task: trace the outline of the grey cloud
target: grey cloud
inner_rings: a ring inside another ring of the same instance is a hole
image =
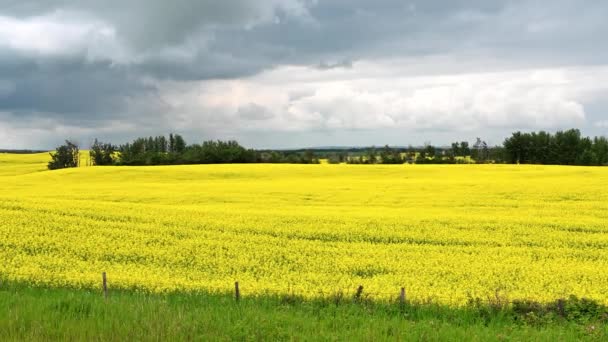
[[[353,61],[351,60],[344,60],[340,62],[334,62],[334,63],[322,61],[316,67],[321,70],[328,70],[342,68],[348,69],[352,69],[353,65]]]
[[[104,63],[91,63],[75,58],[47,59],[41,61],[26,61],[21,63],[22,67],[20,72],[7,80],[11,85],[10,92],[5,93],[0,102],[0,111],[20,113],[20,116],[26,116],[32,113],[47,113],[48,117],[72,122],[101,121],[121,117],[128,100],[154,90],[144,85],[122,68]]]
[[[256,74],[268,67],[267,61],[257,59],[253,57],[247,58],[242,55],[236,55],[217,51],[219,52],[197,53],[189,62],[177,64],[173,61],[165,57],[154,57],[146,59],[145,62],[135,65],[130,66],[131,69],[143,75],[150,75],[158,79],[183,80],[233,79],[235,78],[251,76]]]
[[[299,89],[301,90],[296,90],[288,92],[288,98],[289,102],[292,102],[297,101],[304,98],[313,96],[315,93],[315,91],[310,89]]]
[[[15,86],[14,82],[10,81],[2,80],[0,78],[0,100],[7,98],[15,91]]]
[[[599,37],[608,36],[607,2],[594,1],[583,4],[574,0],[537,1],[435,0],[326,0],[234,0],[230,1],[200,0],[153,1],[147,0],[120,1],[72,0],[0,0],[0,16],[35,21],[42,16],[62,14],[86,22],[102,23],[112,30],[105,39],[112,41],[103,46],[93,41],[84,42],[74,48],[58,49],[57,56],[38,51],[18,51],[0,39],[0,112],[12,113],[0,122],[24,120],[29,125],[35,125],[33,117],[43,122],[70,123],[82,127],[94,127],[108,121],[146,122],[150,131],[165,127],[174,108],[159,97],[156,82],[167,81],[183,82],[246,78],[282,66],[308,66],[312,70],[333,70],[329,74],[347,69],[356,74],[358,66],[351,61],[381,61],[406,58],[415,65],[404,71],[407,75],[440,73],[449,74],[499,71],[509,69],[549,68],[556,66],[580,66],[606,63],[608,52]],[[252,104],[238,109],[237,116],[245,120],[270,119],[271,112],[261,106]],[[303,90],[286,94],[290,102],[314,94],[314,87],[302,86]],[[334,106],[323,111],[328,120],[335,119]],[[601,110],[593,109],[592,118],[599,123],[603,118],[595,118]],[[346,108],[354,102],[344,98]]]
[[[237,111],[237,115],[241,118],[247,120],[266,120],[271,119],[275,116],[270,110],[264,107],[254,103],[247,104],[249,105],[239,107]]]
[[[176,44],[201,30],[212,28],[234,27],[244,29],[273,20],[277,15],[306,15],[305,0],[269,0],[263,1],[241,0],[222,1],[210,0],[184,0],[162,1],[136,0],[125,1],[119,0],[110,0],[101,2],[96,0],[56,0],[24,1],[2,0],[0,4],[3,12],[24,17],[39,15],[54,11],[76,11],[96,17],[113,24],[121,35],[138,48],[145,48]]]
[[[302,0],[274,1],[237,0],[233,1],[194,1],[190,0],[166,1],[78,1],[58,0],[25,2],[0,0],[5,13],[24,16],[40,15],[57,10],[81,12],[104,21],[115,27],[118,38],[134,56],[129,64],[141,72],[156,77],[179,79],[235,78],[249,75],[284,64],[334,66],[329,61],[438,55],[472,55],[491,56],[510,64],[517,62],[520,66],[557,65],[602,62],[608,55],[607,49],[599,49],[591,35],[608,34],[608,25],[601,14],[608,12],[608,5],[598,1],[583,7],[573,0],[556,0],[549,5],[535,1],[459,1],[421,0],[405,2],[398,0],[365,1],[359,0],[306,1]],[[162,49],[169,47],[190,54],[190,59],[180,60],[170,56],[162,58]],[[298,20],[299,16],[311,17],[308,21]]]

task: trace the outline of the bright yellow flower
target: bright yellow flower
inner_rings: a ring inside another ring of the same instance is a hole
[[[608,168],[499,165],[411,165],[388,166],[330,165],[217,165],[154,167],[94,167],[43,172],[48,154],[36,156],[0,155],[0,276],[13,280],[56,286],[100,287],[102,270],[107,272],[110,287],[142,289],[155,292],[200,290],[230,292],[238,279],[243,295],[293,293],[308,296],[329,296],[341,291],[352,296],[359,284],[364,285],[364,293],[379,299],[396,299],[402,286],[406,288],[408,298],[461,305],[470,297],[493,297],[497,291],[508,299],[525,298],[546,301],[572,294],[608,301]]]

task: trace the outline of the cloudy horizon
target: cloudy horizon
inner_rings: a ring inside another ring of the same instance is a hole
[[[316,0],[148,1],[38,0],[28,1],[0,0],[0,148],[51,149],[68,137],[86,146],[95,138],[120,143],[142,136],[180,132],[189,143],[212,139],[234,139],[252,148],[292,148],[321,146],[420,145],[427,141],[437,145],[481,137],[494,146],[515,130],[558,130],[578,127],[586,135],[608,135],[608,52],[602,38],[608,34],[608,2],[561,0],[550,2],[527,0],[503,1],[478,1]]]

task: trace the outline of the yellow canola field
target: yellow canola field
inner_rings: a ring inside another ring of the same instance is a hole
[[[500,165],[394,165],[219,165],[136,167],[95,167],[41,172],[48,158],[41,158],[38,170],[21,166],[33,156],[0,156],[0,278],[54,286],[100,288],[102,270],[108,273],[109,288],[132,288],[156,292],[179,291],[230,291],[238,279],[243,295],[292,293],[311,297],[353,293],[359,284],[364,285],[364,294],[380,300],[396,298],[401,287],[406,288],[408,298],[457,305],[472,297],[488,298],[497,292],[509,299],[530,299],[547,301],[572,294],[608,301],[608,168]]]
[[[5,176],[19,175],[28,173],[44,171],[48,168],[46,166],[50,158],[48,153],[24,154],[18,154],[0,153],[0,177]]]

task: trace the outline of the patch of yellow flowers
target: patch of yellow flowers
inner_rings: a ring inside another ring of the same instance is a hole
[[[364,285],[364,293],[381,300],[397,298],[400,288],[405,286],[408,298],[457,305],[472,297],[488,298],[498,292],[505,298],[547,301],[573,294],[608,302],[608,168],[539,166],[473,165],[434,166],[430,165],[216,165],[153,167],[93,167],[43,172],[48,155],[41,155],[39,168],[24,167],[18,156],[0,155],[0,232],[0,278],[50,286],[99,287],[103,270],[108,274],[109,287],[138,289],[156,292],[181,291],[230,291],[238,279],[243,295],[292,293],[310,297],[353,293],[358,285]]]

